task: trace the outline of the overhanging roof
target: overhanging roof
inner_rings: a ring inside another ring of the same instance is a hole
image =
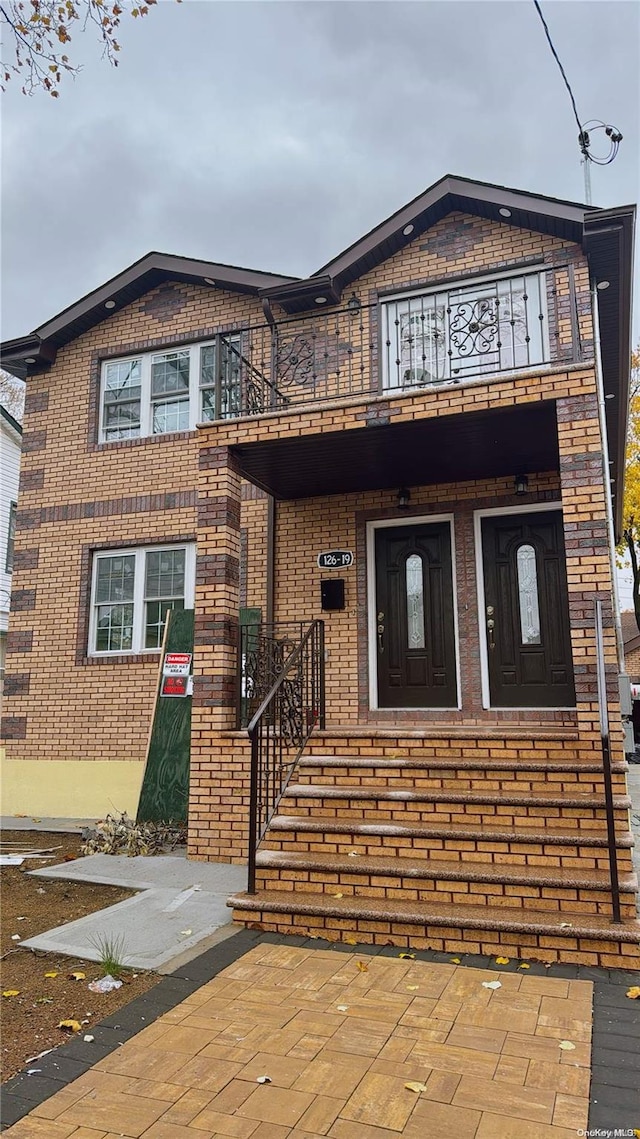
[[[363,428],[268,440],[235,446],[231,448],[245,478],[279,499],[295,499],[368,490],[452,482],[556,470],[559,462],[555,407],[553,400],[538,403],[413,421],[397,425],[375,422]]]

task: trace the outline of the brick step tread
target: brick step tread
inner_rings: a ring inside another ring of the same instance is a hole
[[[361,725],[355,724],[331,725],[324,729],[315,729],[313,736],[314,740],[320,739],[326,741],[336,738],[373,739],[440,739],[444,738],[465,739],[504,739],[524,741],[537,740],[579,741],[579,729],[575,726],[559,726],[549,723],[543,724],[534,722],[511,724],[464,724],[440,721],[427,728],[400,724],[394,725]]]
[[[355,860],[340,854],[258,850],[256,864],[258,868],[283,870],[283,869],[411,879],[497,883],[507,885],[526,885],[565,889],[610,890],[609,874],[605,871],[540,867],[536,866],[516,866],[460,861],[449,862],[417,857],[416,858],[362,855]],[[621,891],[638,892],[637,874],[620,874],[619,883]]]
[[[480,804],[509,806],[557,807],[578,808],[582,807],[605,808],[604,795],[582,794],[549,795],[544,793],[532,793],[461,791],[444,790],[427,788],[415,790],[404,789],[398,790],[381,787],[342,786],[309,784],[288,784],[284,796],[289,799],[303,798],[308,799],[362,801],[451,803],[460,804]],[[614,808],[627,809],[631,807],[631,799],[627,796],[613,795]]]
[[[504,907],[407,901],[402,899],[350,897],[339,899],[326,895],[265,890],[253,895],[239,893],[229,897],[226,904],[236,910],[331,917],[361,921],[410,924],[416,926],[500,931],[582,939],[640,944],[640,921],[632,919],[622,923],[613,923],[609,917],[596,915],[571,915],[561,911],[538,911],[529,908],[519,917],[506,913]]]
[[[521,760],[516,757],[510,760],[494,759],[490,757],[426,757],[421,759],[413,757],[362,756],[339,756],[315,754],[308,754],[299,759],[299,770],[319,768],[387,769],[406,768],[413,770],[476,770],[493,772],[512,771],[602,774],[603,768],[602,762],[571,760]],[[628,769],[627,762],[616,762],[611,765],[612,772],[625,773]]]
[[[607,837],[605,832],[594,833],[590,831],[570,831],[551,828],[510,828],[485,824],[473,825],[454,823],[419,823],[410,825],[391,821],[374,822],[315,816],[274,815],[270,821],[266,839],[273,832],[284,832],[348,834],[418,838],[459,839],[471,841],[493,841],[545,845],[607,847]],[[618,833],[616,844],[618,848],[632,848],[634,844],[631,832]]]

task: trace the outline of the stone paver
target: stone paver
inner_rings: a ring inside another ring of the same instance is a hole
[[[212,1139],[215,1135],[239,1139],[440,1139],[571,1139],[588,1124],[592,984],[441,963],[261,942],[187,997],[184,1001],[3,1132],[7,1139]],[[576,1044],[575,1050],[559,1047],[564,1039]],[[487,990],[482,982],[498,982],[501,987]]]

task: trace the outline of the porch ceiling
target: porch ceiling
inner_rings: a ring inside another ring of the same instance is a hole
[[[455,482],[557,469],[559,461],[555,408],[553,400],[518,407],[414,421],[397,425],[373,423],[365,428],[245,444],[232,448],[244,477],[278,499],[293,499],[396,487]]]

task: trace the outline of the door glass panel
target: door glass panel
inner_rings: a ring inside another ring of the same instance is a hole
[[[540,629],[540,621],[535,549],[529,544],[524,544],[517,550],[517,569],[521,634],[522,643],[532,645],[541,644]]]
[[[406,566],[407,613],[408,635],[408,648],[413,649],[425,649],[424,620],[424,606],[422,560],[421,556],[415,554],[407,557]]]

